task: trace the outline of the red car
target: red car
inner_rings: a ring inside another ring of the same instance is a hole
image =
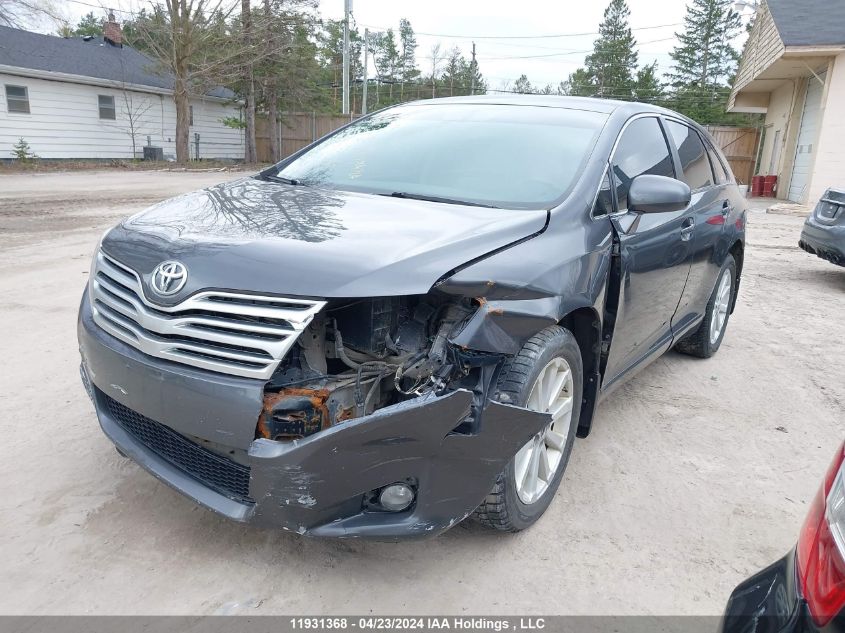
[[[725,633],[825,632],[834,633],[845,632],[845,442],[839,448],[826,474],[823,484],[814,498],[800,533],[796,548],[782,559],[740,584],[731,595],[722,622],[721,630]]]

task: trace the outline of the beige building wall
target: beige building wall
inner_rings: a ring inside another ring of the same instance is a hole
[[[807,204],[814,205],[829,186],[845,187],[845,53],[841,53],[833,59],[828,67],[825,94],[822,101],[822,108],[817,145],[818,149],[815,155],[811,179],[809,184]]]
[[[789,121],[785,136],[785,141],[780,162],[780,169],[778,173],[778,189],[777,198],[786,199],[788,195],[796,151],[798,137],[807,89],[808,78],[800,78],[792,81],[794,88],[794,96],[789,117]]]
[[[731,97],[731,106],[738,90],[740,90],[782,55],[784,48],[773,19],[767,5],[763,2],[756,17],[740,62]]]
[[[786,141],[790,124],[796,87],[794,81],[787,81],[775,90],[771,92],[765,122],[765,137],[760,157],[760,164],[758,173],[765,175],[770,174],[778,174],[781,181],[781,171],[784,161]],[[774,166],[772,162],[773,154],[775,158]]]

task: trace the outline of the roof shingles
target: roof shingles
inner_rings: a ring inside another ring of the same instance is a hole
[[[87,41],[80,37],[66,38],[29,32],[0,25],[0,65],[25,69],[55,72],[87,77],[123,84],[132,84],[168,90],[172,90],[173,80],[170,74],[159,67],[155,62],[138,51],[126,45],[119,47],[105,42],[101,36]],[[233,100],[234,94],[230,90],[220,87],[207,92],[208,96]]]
[[[767,4],[784,46],[828,46],[845,45],[845,0],[767,0]]]

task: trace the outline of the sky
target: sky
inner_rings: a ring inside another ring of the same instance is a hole
[[[469,60],[474,40],[479,67],[490,89],[506,89],[524,72],[533,85],[541,87],[547,84],[556,85],[584,63],[584,58],[592,48],[608,0],[352,0],[353,19],[362,33],[365,27],[373,31],[398,29],[399,19],[407,17],[418,36],[417,62],[424,74],[431,72],[432,47],[439,43],[443,52],[458,46]],[[640,66],[657,61],[659,73],[668,71],[671,61],[669,54],[677,42],[674,33],[681,30],[685,9],[685,0],[628,0],[631,27],[638,44]],[[113,7],[119,20],[146,4],[140,0],[56,0],[72,23],[89,11],[99,12],[98,7]],[[344,0],[319,0],[319,14],[326,19],[342,19]],[[750,17],[750,10],[746,10],[745,20]]]
[[[424,71],[431,63],[431,48],[439,42],[444,50],[457,45],[468,58],[474,40],[479,67],[490,88],[501,88],[505,82],[514,82],[523,72],[534,85],[557,84],[583,64],[585,55],[591,50],[606,4],[605,0],[485,0],[353,0],[353,14],[359,27],[398,29],[399,18],[408,18],[417,34],[419,47],[417,51],[418,64]],[[631,10],[630,23],[639,44],[640,62],[644,64],[657,60],[659,66],[668,65],[676,30],[680,29],[685,10],[684,0],[627,0]],[[338,18],[343,14],[342,0],[322,0],[321,12],[325,17]]]

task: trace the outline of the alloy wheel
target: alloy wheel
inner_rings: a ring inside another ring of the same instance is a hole
[[[709,335],[711,344],[715,344],[719,338],[724,328],[726,322],[730,304],[731,292],[731,270],[726,268],[723,272],[719,280],[716,296],[711,317]]]
[[[531,390],[526,407],[531,410],[550,413],[553,421],[542,431],[525,444],[516,455],[514,471],[518,497],[526,506],[540,500],[561,467],[564,449],[569,438],[572,418],[574,385],[571,368],[565,359],[558,357],[553,359],[542,369]]]

